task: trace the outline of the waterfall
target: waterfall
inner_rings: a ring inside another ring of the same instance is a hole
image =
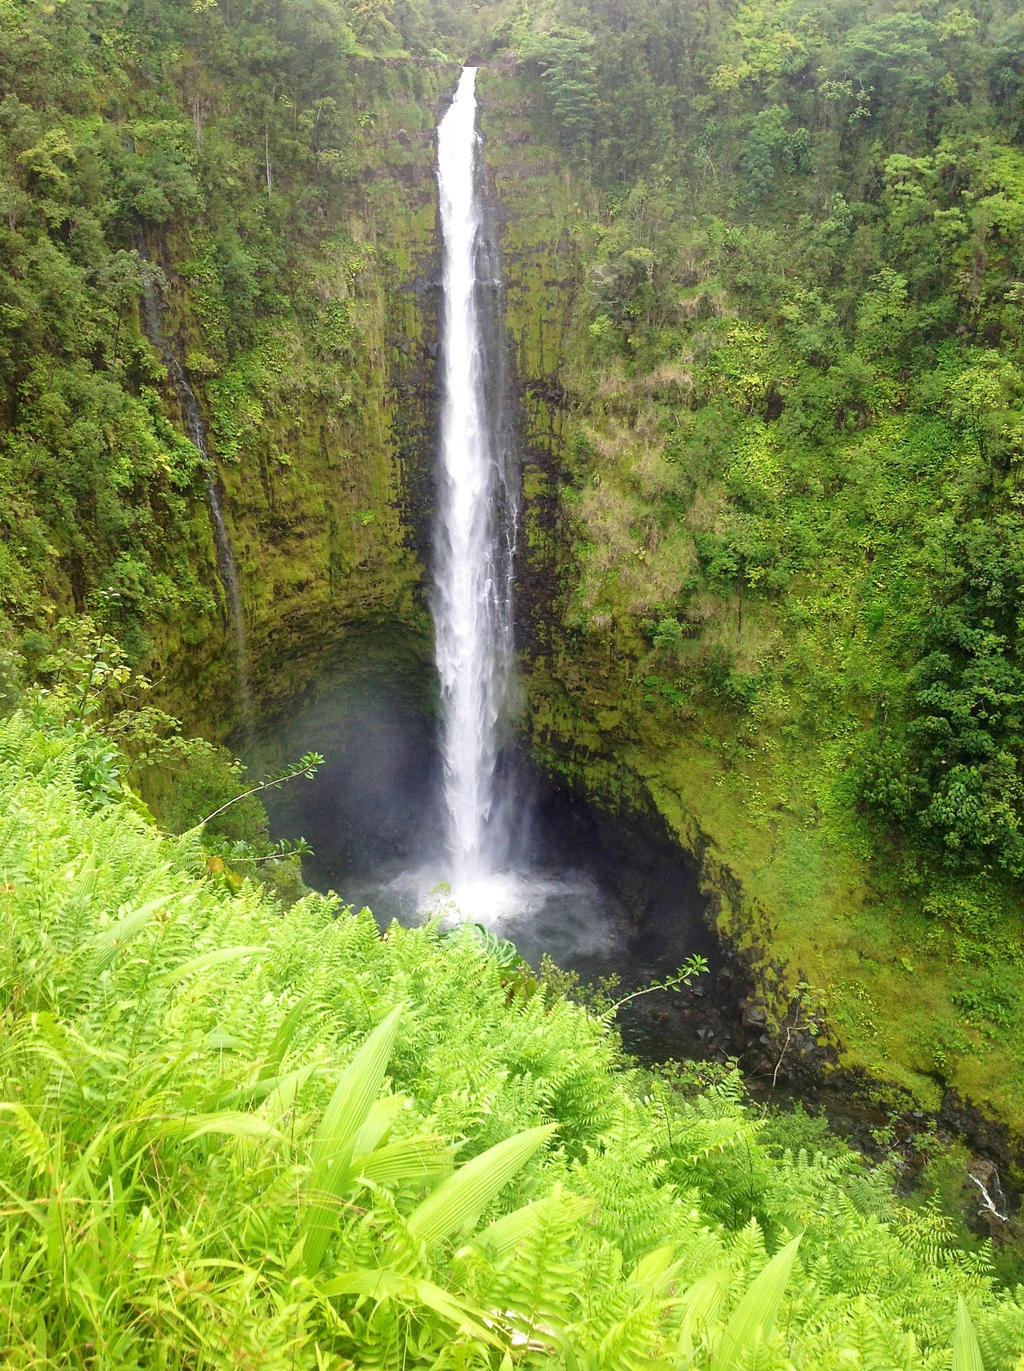
[[[496,783],[502,716],[510,694],[513,667],[512,588],[516,496],[511,482],[504,399],[497,254],[483,214],[481,141],[476,130],[475,68],[466,67],[437,133],[437,170],[443,250],[443,309],[441,331],[441,422],[432,606],[441,696],[443,783],[447,854],[455,890],[495,873],[508,858],[508,827]]]
[[[522,757],[514,759],[503,730],[516,706],[512,604],[518,474],[514,456],[514,408],[503,317],[503,289],[476,122],[475,69],[465,70],[437,132],[437,170],[443,255],[443,292],[438,382],[440,409],[431,593],[442,720],[436,737],[428,732],[400,673],[380,670],[367,646],[355,640],[338,688],[277,726],[282,758],[313,744],[327,756],[328,794],[299,805],[303,790],[282,792],[276,814],[291,813],[286,829],[275,820],[275,836],[307,835],[314,842],[316,865],[303,868],[315,888],[341,890],[347,903],[371,908],[382,924],[438,918],[442,925],[470,921],[511,942],[535,968],[545,955],[593,980],[615,971],[657,978],[679,965],[677,932],[689,940],[700,923],[693,883],[660,855],[656,861],[635,853],[658,851],[638,835],[612,845],[617,825],[601,830],[575,796],[546,788]],[[637,953],[637,923],[652,910],[653,950]],[[434,741],[441,751],[442,785],[435,787]],[[616,896],[609,872],[628,895],[628,906]],[[401,651],[387,628],[388,654]],[[430,801],[441,789],[440,815]]]
[[[239,574],[220,502],[215,469],[210,458],[204,420],[187,372],[163,330],[160,301],[151,275],[147,269],[142,276],[147,338],[160,353],[172,387],[180,405],[187,435],[199,452],[205,477],[207,505],[217,560],[218,574],[224,590],[228,619],[234,645],[237,700],[245,736],[251,735],[254,717],[250,678],[248,645]]]

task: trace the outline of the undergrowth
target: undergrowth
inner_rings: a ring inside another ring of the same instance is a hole
[[[627,1066],[607,1025],[547,987],[509,993],[500,963],[475,936],[441,937],[434,926],[380,933],[371,917],[312,894],[285,910],[248,881],[235,890],[208,876],[198,831],[164,838],[127,797],[91,789],[89,728],[48,730],[18,714],[0,726],[0,1138],[0,1197],[6,1226],[0,1268],[0,1361],[13,1368],[230,1367],[687,1367],[942,1368],[955,1367],[1013,1368],[1024,1345],[1024,1302],[997,1287],[985,1255],[958,1253],[937,1213],[905,1211],[853,1153],[773,1144],[747,1107],[736,1075],[645,1074]]]

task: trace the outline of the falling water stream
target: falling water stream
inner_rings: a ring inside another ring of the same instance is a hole
[[[147,271],[143,276],[143,300],[145,311],[147,338],[160,353],[168,374],[168,378],[180,406],[187,436],[199,452],[206,483],[206,498],[217,561],[218,575],[223,587],[234,649],[237,704],[245,740],[252,736],[254,719],[248,644],[238,568],[220,503],[216,472],[210,457],[204,420],[186,369],[164,331],[161,316],[161,303],[151,274]]]
[[[440,408],[432,591],[439,720],[421,712],[430,690],[414,669],[415,644],[405,649],[386,634],[350,642],[338,664],[335,684],[325,677],[312,700],[291,710],[249,755],[252,766],[269,769],[312,747],[327,759],[314,783],[267,794],[274,835],[307,838],[316,854],[302,863],[307,882],[370,907],[381,922],[416,923],[438,912],[448,921],[471,920],[512,941],[535,966],[545,953],[590,980],[616,973],[627,987],[649,981],[676,967],[691,950],[709,951],[693,867],[680,853],[621,822],[592,815],[579,799],[553,786],[531,768],[514,746],[515,685],[512,604],[518,474],[502,331],[500,262],[486,202],[481,140],[476,127],[475,68],[466,68],[437,131],[437,172],[443,257],[439,382]]]
[[[487,314],[497,312],[495,254],[484,237],[475,92],[476,68],[465,68],[451,104],[439,126],[437,171],[443,251],[443,289],[440,446],[433,600],[436,660],[440,685],[445,836],[453,898],[457,904],[494,877],[510,857],[506,805],[498,802],[495,783],[503,710],[509,699],[513,660],[512,575],[516,510],[503,427],[498,357],[485,346]]]

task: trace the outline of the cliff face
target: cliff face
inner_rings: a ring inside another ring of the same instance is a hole
[[[328,663],[351,628],[395,620],[422,631],[423,521],[429,517],[430,445],[434,414],[433,361],[436,333],[434,207],[429,130],[422,130],[420,175],[387,186],[392,200],[372,224],[360,217],[347,223],[341,253],[328,244],[307,267],[327,317],[342,306],[358,331],[358,345],[342,385],[317,370],[313,336],[286,326],[261,342],[229,371],[196,386],[207,419],[211,459],[216,463],[225,520],[239,570],[256,711],[265,716],[279,711]],[[217,613],[171,626],[154,652],[166,672],[168,696],[194,725],[221,735],[238,726],[231,630],[222,590]],[[176,342],[185,355],[202,350],[203,336],[169,254],[166,269],[171,307],[182,319]],[[217,584],[213,549],[208,539],[202,553],[205,579]]]
[[[5,171],[0,253],[11,268],[0,290],[6,333],[0,357],[4,393],[0,416],[0,624],[15,651],[6,669],[28,675],[47,660],[51,627],[62,614],[87,612],[154,680],[156,699],[192,728],[220,738],[238,734],[247,711],[240,682],[239,622],[243,624],[255,716],[276,712],[328,662],[353,625],[394,621],[422,633],[423,521],[429,517],[437,272],[432,140],[439,104],[457,69],[441,60],[374,55],[380,35],[355,33],[342,19],[286,7],[235,15],[222,6],[139,8],[108,31],[90,7],[74,4],[57,14],[37,9],[6,17],[0,38],[13,77],[0,124]]]
[[[660,328],[649,300],[668,250],[649,226],[666,212],[649,186],[615,205],[596,191],[583,168],[540,140],[526,84],[498,67],[481,78],[487,154],[503,214],[508,326],[522,401],[525,501],[518,634],[527,701],[523,726],[540,761],[605,805],[657,813],[684,848],[699,854],[719,933],[743,958],[759,988],[748,1013],[807,1062],[868,1071],[900,1100],[954,1113],[965,1096],[1022,1130],[1021,1020],[1011,986],[1019,930],[1019,891],[987,874],[951,877],[866,820],[855,791],[872,725],[885,716],[905,679],[906,617],[928,592],[929,520],[974,459],[951,428],[942,434],[932,391],[918,401],[901,382],[877,392],[873,409],[822,433],[810,450],[795,425],[811,423],[811,398],[795,399],[788,424],[778,423],[782,392],[802,375],[713,256],[715,243],[695,217],[670,222],[672,281]],[[905,482],[931,444],[932,497]],[[634,357],[606,345],[613,316],[625,322]],[[976,994],[967,967],[974,956],[985,962],[991,993]],[[857,319],[870,321],[872,282]]]
[[[313,308],[307,318],[274,321],[255,345],[197,386],[207,421],[211,456],[216,463],[225,517],[240,575],[255,709],[265,717],[281,711],[335,656],[351,630],[395,621],[419,634],[427,631],[422,582],[430,504],[437,314],[436,194],[433,177],[433,126],[447,74],[438,69],[426,84],[416,126],[395,128],[398,113],[382,100],[373,128],[372,192],[357,195],[345,218],[298,247],[296,271]],[[155,652],[166,671],[169,697],[195,726],[224,735],[240,723],[230,631],[221,594],[222,631],[214,619],[173,628]],[[175,343],[185,359],[206,353],[203,315],[175,260],[195,261],[196,245],[187,232],[164,244],[167,312],[177,323]]]

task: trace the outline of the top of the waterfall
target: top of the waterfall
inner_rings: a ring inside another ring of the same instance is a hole
[[[441,183],[448,179],[442,175],[442,164],[448,155],[453,158],[455,165],[461,165],[466,155],[465,139],[468,144],[470,163],[475,136],[476,101],[475,92],[476,67],[467,66],[463,68],[447,109],[438,127],[438,147],[439,153],[438,170]],[[442,184],[442,199],[445,192]]]

